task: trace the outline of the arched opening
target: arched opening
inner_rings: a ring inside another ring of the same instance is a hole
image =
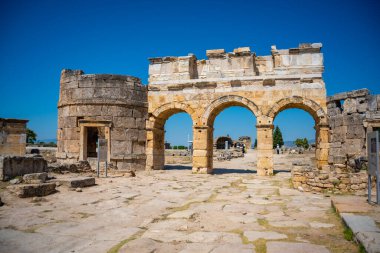
[[[229,135],[225,136],[220,136],[215,139],[215,141],[214,145],[216,149],[222,149],[220,150],[231,149],[229,148],[233,147],[233,141]]]
[[[275,116],[273,124],[274,125],[273,138],[273,161],[275,171],[290,171],[292,167],[292,163],[296,161],[305,164],[309,164],[316,167],[316,144],[317,138],[316,123],[312,115],[303,109],[295,108],[287,108],[282,110]]]
[[[322,108],[321,105],[314,101],[301,97],[295,96],[285,98],[278,101],[271,107],[267,114],[268,118],[274,122],[278,114],[287,109],[293,109],[291,108],[301,109],[306,112],[314,119],[315,137],[315,161],[316,165],[320,170],[324,165],[328,164],[328,150],[329,146],[328,142],[329,134],[329,128],[327,122],[326,110]],[[291,116],[286,117],[288,118],[292,118],[292,122],[294,122],[294,129],[298,129],[302,126],[305,125],[303,121],[296,119]]]
[[[194,112],[191,109],[191,108],[183,104],[177,103],[172,103],[170,104],[166,104],[160,107],[150,115],[149,119],[147,123],[147,136],[146,153],[147,157],[146,162],[146,167],[149,171],[149,169],[160,170],[165,168],[165,146],[170,149],[171,148],[170,141],[175,140],[176,144],[178,143],[175,139],[175,134],[172,136],[171,134],[174,128],[176,133],[180,133],[191,141],[192,130],[188,130],[188,134],[183,132],[183,126],[181,126],[181,122],[176,122],[176,119],[172,124],[170,120],[166,130],[170,132],[169,136],[169,140],[166,140],[167,143],[165,145],[165,127],[166,123],[170,117],[176,114],[181,113],[179,117],[183,117],[183,113],[188,116],[190,115],[190,122],[192,123],[186,125],[190,125],[190,129],[193,124],[193,120],[192,116]],[[186,146],[186,152],[188,146],[186,143],[179,145],[175,146]],[[189,170],[191,167],[191,162],[189,165]]]
[[[212,136],[214,142],[212,154],[213,154],[213,172],[218,174],[229,173],[252,173],[256,171],[256,152],[254,148],[254,144],[256,139],[256,115],[244,104],[234,101],[221,104],[212,111],[208,120],[208,125],[213,129]]]
[[[165,160],[165,169],[192,169],[192,138],[193,140],[192,131],[192,120],[189,114],[183,112],[179,112],[169,117],[166,121],[164,126]]]

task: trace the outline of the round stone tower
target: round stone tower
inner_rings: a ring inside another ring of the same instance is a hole
[[[104,74],[86,74],[81,70],[71,70],[65,69],[61,72],[60,87],[60,94],[58,108],[57,159],[62,162],[74,162],[80,160],[87,160],[93,165],[97,159],[97,143],[99,139],[106,139],[108,161],[121,170],[133,169],[131,170],[145,169],[145,153],[146,131],[145,121],[147,117],[147,90],[138,77]]]

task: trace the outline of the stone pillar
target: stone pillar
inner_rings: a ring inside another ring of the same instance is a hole
[[[194,126],[193,129],[193,167],[192,169],[193,173],[208,174],[212,173],[213,165],[213,128],[206,126]]]
[[[152,128],[148,129],[147,130],[146,155],[146,169],[149,170],[159,170],[164,169],[165,159],[164,133],[164,129]]]
[[[317,166],[320,170],[323,166],[328,164],[329,148],[329,126],[326,124],[320,124],[316,126],[316,154]]]
[[[258,150],[257,159],[257,174],[262,176],[267,175],[273,175],[273,125],[271,124],[259,124],[255,127],[257,127],[257,152]]]

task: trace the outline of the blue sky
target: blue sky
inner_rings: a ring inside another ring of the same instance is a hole
[[[380,39],[379,27],[380,21],[380,1],[238,1],[102,1],[92,0],[38,1],[4,0],[0,3],[0,117],[30,119],[29,127],[36,131],[40,139],[55,138],[57,123],[57,106],[60,70],[64,68],[81,69],[88,73],[112,73],[138,76],[147,84],[148,57],[195,54],[199,59],[204,58],[206,49],[225,48],[228,52],[239,46],[248,46],[259,55],[269,55],[271,44],[281,48],[295,47],[301,42],[322,42],[325,59],[325,69],[324,78],[329,95],[339,92],[367,87],[374,93],[380,93],[380,85],[377,77]],[[232,136],[247,135],[255,136],[254,128],[245,129],[256,119],[245,109],[230,108],[224,111],[219,115],[215,123],[215,134],[228,133]],[[314,135],[312,118],[304,112],[290,111],[281,112],[275,122],[280,125],[286,140],[291,139],[299,135],[307,137]],[[176,115],[167,122],[167,137],[169,141],[177,140],[179,144],[187,141],[187,134],[176,126],[186,126],[186,116]],[[299,122],[303,122],[301,130]],[[233,121],[233,128],[229,127]]]

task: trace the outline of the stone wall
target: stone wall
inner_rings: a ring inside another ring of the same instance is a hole
[[[0,118],[0,155],[17,155],[21,156],[26,154],[26,125],[29,120],[13,119],[8,119]]]
[[[358,169],[355,163],[355,159],[367,156],[366,147],[366,133],[380,127],[380,95],[370,95],[368,89],[362,89],[349,92],[340,93],[327,98],[327,102],[330,133],[330,139],[329,164],[340,167],[344,164],[346,169],[353,172]]]
[[[327,192],[341,193],[354,192],[367,189],[367,174],[365,170],[355,173],[348,171],[346,166],[342,165],[329,166],[325,166],[322,170],[310,165],[309,163],[295,162],[292,167],[291,176],[294,189],[295,188],[306,191],[322,192],[326,191]]]
[[[129,76],[98,74],[100,75],[86,75],[80,70],[63,70],[61,74],[60,89],[60,95],[58,107],[57,160],[62,161],[71,162],[89,159],[88,154],[88,138],[87,134],[90,129],[96,129],[98,137],[108,139],[108,161],[122,170],[127,169],[145,169],[145,148],[146,134],[145,121],[147,117],[147,91],[145,86],[141,85],[140,79]]]

